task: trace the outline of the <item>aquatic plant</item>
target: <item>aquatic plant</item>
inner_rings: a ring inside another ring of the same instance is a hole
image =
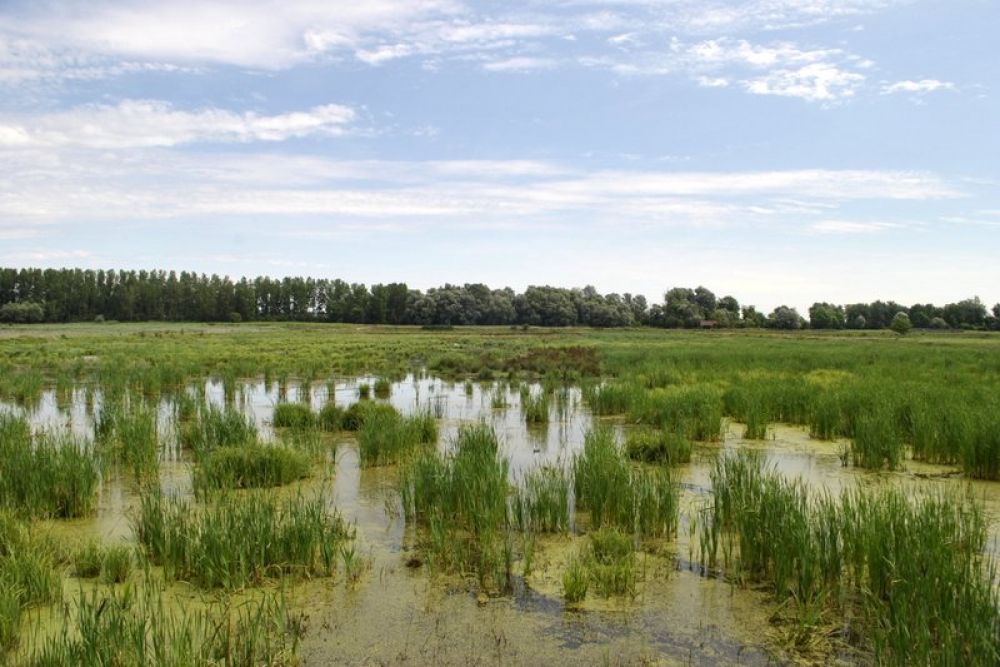
[[[308,405],[301,403],[288,403],[286,402],[275,405],[272,421],[276,428],[309,428],[314,426],[316,422],[316,415],[312,411]]]
[[[158,471],[160,446],[156,412],[154,408],[137,401],[122,402],[112,401],[103,405],[95,424],[96,444],[96,453],[106,465],[117,466],[128,468],[137,476],[149,475]]]
[[[680,434],[647,427],[638,427],[629,431],[626,436],[625,451],[629,458],[647,463],[662,462],[673,464],[689,463],[691,459],[692,445],[687,438]]]
[[[263,488],[284,485],[308,476],[310,468],[310,458],[303,452],[286,446],[254,444],[240,447],[219,447],[200,457],[194,470],[193,483],[196,490]]]
[[[268,577],[290,574],[305,576],[331,576],[335,571],[339,545],[354,538],[354,531],[335,510],[331,511],[320,496],[309,500],[300,495],[281,501],[258,493],[222,496],[209,506],[195,507],[188,501],[165,497],[156,490],[143,493],[135,523],[136,535],[152,562],[163,567],[167,578],[188,581],[200,587],[234,589],[261,583]]]
[[[48,433],[33,436],[25,419],[0,413],[0,506],[30,517],[78,518],[90,514],[94,508],[99,477],[99,470],[89,443],[79,441],[68,435],[56,435]]]

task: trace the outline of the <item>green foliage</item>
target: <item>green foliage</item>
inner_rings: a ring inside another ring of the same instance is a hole
[[[522,531],[547,533],[566,532],[569,528],[569,497],[571,482],[565,470],[559,467],[545,466],[527,471],[513,500],[513,509],[515,521]]]
[[[341,421],[341,428],[348,431],[358,431],[366,421],[373,418],[384,419],[390,419],[392,415],[399,416],[398,412],[391,404],[368,401],[358,401],[347,408],[344,412]]]
[[[898,334],[903,335],[909,332],[913,326],[907,313],[903,312],[898,312],[893,318],[890,324],[890,329]]]
[[[577,508],[589,511],[591,524],[595,527],[614,527],[645,536],[672,536],[676,530],[679,501],[679,492],[667,469],[654,470],[634,469],[616,443],[612,431],[599,425],[586,434],[582,452],[575,457],[573,462],[574,486]]]
[[[389,380],[385,378],[379,378],[374,384],[374,394],[376,398],[386,399],[390,396],[391,390],[391,384]]]
[[[0,308],[0,322],[16,324],[27,324],[43,322],[45,319],[45,311],[43,305],[38,303],[26,301],[20,302],[11,302],[3,304]]]
[[[512,539],[508,530],[507,507],[508,483],[508,460],[499,454],[499,447],[494,430],[485,424],[460,426],[452,454],[444,455],[427,452],[408,463],[401,473],[402,499],[407,518],[428,529],[430,534],[427,546],[434,563],[443,569],[474,574],[480,586],[492,590],[509,590],[513,555]]]
[[[344,411],[332,402],[328,402],[321,409],[318,414],[317,423],[322,430],[330,432],[340,430],[344,419]]]
[[[192,449],[200,455],[209,453],[218,448],[227,447],[241,447],[255,443],[258,438],[258,431],[252,420],[235,409],[221,409],[213,405],[209,405],[197,413],[196,417],[182,426],[180,438],[183,445]]]

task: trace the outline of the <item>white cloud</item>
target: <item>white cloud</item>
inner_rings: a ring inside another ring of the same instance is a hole
[[[703,87],[716,88],[729,87],[729,80],[723,77],[719,77],[697,76],[696,80],[699,86]]]
[[[483,68],[489,71],[500,72],[518,72],[535,70],[550,69],[556,67],[557,61],[547,58],[524,57],[520,56],[483,63]]]
[[[901,227],[900,223],[884,222],[858,221],[838,220],[824,220],[811,225],[810,229],[816,232],[824,234],[870,234],[877,233],[892,229],[896,229]]]
[[[747,91],[759,95],[774,95],[800,98],[810,101],[831,101],[853,96],[858,88],[865,80],[865,76],[856,72],[847,71],[829,63],[815,63],[795,69],[776,69],[763,76],[743,81]]]
[[[947,90],[955,91],[956,87],[953,83],[931,79],[924,79],[919,81],[907,80],[900,81],[883,86],[882,93],[887,94],[908,93],[921,95],[938,91]]]
[[[180,110],[165,102],[153,100],[125,100],[116,105],[89,105],[34,117],[13,119],[0,117],[0,148],[20,148],[34,146],[82,146],[96,148],[171,146],[199,142],[232,142],[277,141],[306,136],[336,136],[344,133],[355,117],[355,112],[349,107],[333,104],[314,107],[308,110],[269,115],[209,108],[192,111]]]

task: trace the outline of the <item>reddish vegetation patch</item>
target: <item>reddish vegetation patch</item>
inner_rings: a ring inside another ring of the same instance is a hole
[[[575,371],[583,375],[598,375],[600,371],[600,363],[599,358],[594,348],[577,346],[572,347],[540,348],[532,350],[523,355],[508,360],[504,365],[505,369],[509,371],[528,371],[540,374],[545,374],[553,371],[560,372]]]

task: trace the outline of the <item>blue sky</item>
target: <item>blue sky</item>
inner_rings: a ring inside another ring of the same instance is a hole
[[[585,0],[472,3],[455,0],[336,2],[22,2],[0,1],[0,265],[189,269],[231,275],[307,275],[370,282],[404,281],[417,288],[473,281],[522,289],[529,284],[594,285],[601,291],[642,293],[657,301],[671,285],[704,285],[760,307],[885,299],[942,303],[976,295],[991,304],[1000,300],[1000,56],[1000,4],[993,0]]]

